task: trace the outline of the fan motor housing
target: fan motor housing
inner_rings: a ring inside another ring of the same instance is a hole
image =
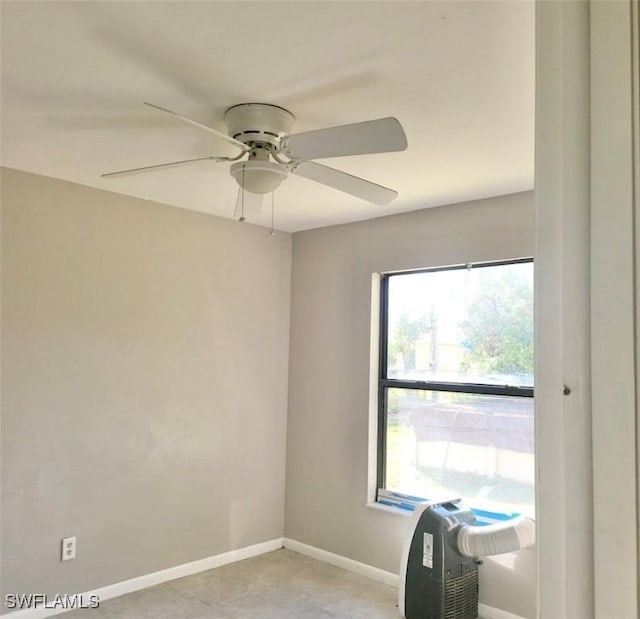
[[[258,103],[245,103],[232,106],[226,110],[224,118],[228,128],[228,134],[235,139],[248,145],[264,143],[276,146],[283,135],[289,134],[295,120],[293,114],[284,108],[270,104]]]

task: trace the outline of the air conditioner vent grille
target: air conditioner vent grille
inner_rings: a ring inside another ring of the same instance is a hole
[[[444,619],[474,619],[477,617],[478,599],[478,571],[474,570],[463,575],[445,581],[444,594]]]

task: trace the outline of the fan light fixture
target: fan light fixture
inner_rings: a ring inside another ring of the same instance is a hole
[[[231,165],[230,172],[240,187],[250,192],[258,194],[263,194],[272,192],[278,188],[287,175],[287,170],[285,166],[274,162],[255,160],[250,160],[235,163]]]

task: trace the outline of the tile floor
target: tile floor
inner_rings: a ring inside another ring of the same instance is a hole
[[[397,592],[395,588],[285,549],[276,551],[102,602],[98,609],[77,610],[63,615],[71,619],[332,619],[398,619]]]

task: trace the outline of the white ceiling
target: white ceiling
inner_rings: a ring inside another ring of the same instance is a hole
[[[2,165],[224,217],[233,217],[237,187],[226,164],[207,162],[112,179],[99,178],[103,172],[215,154],[232,155],[238,152],[211,135],[141,105],[147,100],[182,113],[226,133],[222,113],[231,105],[244,102],[265,102],[287,107],[297,118],[293,133],[395,115],[403,125],[410,145],[405,152],[330,159],[321,162],[397,190],[400,196],[387,207],[376,206],[305,179],[290,175],[275,195],[276,228],[294,231],[530,189],[533,185],[534,125],[534,5],[525,1],[370,2],[241,2],[2,2]],[[269,226],[270,207],[253,221]]]

